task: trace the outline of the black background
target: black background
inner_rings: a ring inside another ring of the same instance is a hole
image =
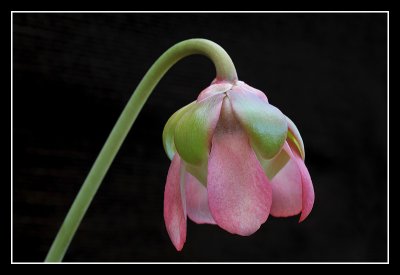
[[[166,232],[163,217],[163,192],[169,161],[162,147],[161,135],[164,124],[174,111],[195,99],[198,93],[210,83],[215,75],[213,65],[204,57],[196,56],[185,59],[172,68],[152,94],[127,138],[104,181],[77,233],[64,261],[385,261],[387,248],[387,173],[387,43],[387,14],[35,14],[19,14],[13,14],[13,261],[42,261],[64,217],[99,151],[125,104],[143,75],[159,55],[175,43],[193,37],[207,38],[220,44],[231,56],[237,68],[240,79],[266,93],[271,103],[294,120],[300,130],[306,146],[306,163],[313,179],[316,196],[313,212],[305,222],[298,224],[298,217],[279,219],[272,217],[250,238],[232,235],[215,226],[194,224],[189,220],[187,241],[182,252],[176,252]]]

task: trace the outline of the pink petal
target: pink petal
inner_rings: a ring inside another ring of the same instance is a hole
[[[198,102],[211,96],[224,93],[225,92],[232,88],[233,85],[231,83],[227,82],[221,82],[217,81],[219,82],[214,82],[208,87],[202,91],[199,95],[197,99]]]
[[[182,249],[186,239],[186,214],[185,197],[183,186],[183,180],[184,170],[181,165],[181,161],[180,156],[176,153],[173,159],[168,172],[167,181],[165,186],[164,199],[164,218],[168,234],[172,242],[178,251]]]
[[[208,169],[207,186],[210,210],[214,219],[220,227],[231,233],[246,236],[253,234],[267,220],[271,206],[272,192],[267,178],[254,152],[250,146],[247,136],[233,116],[229,100],[226,96],[224,100],[220,120],[215,131],[212,141],[212,146],[209,160]]]
[[[271,215],[278,217],[286,217],[295,215],[299,214],[302,210],[302,180],[300,172],[298,166],[297,162],[292,158],[293,155],[286,141],[283,150],[285,150],[291,157],[282,169],[275,175],[271,181],[272,191],[272,198]]]
[[[237,86],[245,90],[254,94],[259,98],[266,101],[268,104],[268,100],[266,94],[261,91],[255,88],[250,86],[244,82],[242,81],[238,81],[238,85]]]
[[[315,195],[311,178],[307,168],[303,160],[295,146],[297,146],[290,141],[285,142],[283,149],[290,155],[290,160],[274,178],[271,183],[273,192],[273,201],[271,209],[271,215],[278,217],[284,217],[296,215],[301,212],[301,214],[299,222],[302,222],[310,213],[313,207]]]
[[[186,197],[187,213],[190,219],[196,223],[201,224],[207,223],[208,224],[216,224],[210,212],[208,204],[208,199],[207,190],[205,186],[200,183],[197,179],[187,172],[185,175],[186,193]]]
[[[310,175],[306,166],[302,158],[297,152],[296,150],[293,150],[294,161],[295,160],[297,164],[301,175],[302,183],[302,212],[299,221],[300,222],[304,221],[310,213],[313,207],[315,196],[312,181]]]

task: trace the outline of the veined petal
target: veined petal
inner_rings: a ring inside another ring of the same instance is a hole
[[[295,145],[303,160],[305,159],[305,151],[303,141],[301,137],[300,133],[298,129],[294,123],[290,118],[286,117],[288,125],[288,136],[287,134],[288,139],[292,141]]]
[[[175,128],[174,140],[177,151],[181,157],[186,163],[194,165],[201,165],[207,161],[211,141],[211,137],[217,123],[220,112],[222,101],[224,94],[218,94],[207,98],[192,105],[179,120]]]
[[[174,143],[174,134],[176,125],[179,120],[182,116],[196,101],[193,102],[183,107],[174,113],[168,120],[164,128],[162,136],[164,149],[168,156],[171,161],[176,151],[176,149]]]
[[[281,170],[279,171],[271,181],[272,191],[272,198],[271,215],[278,217],[286,217],[295,215],[299,214],[302,210],[302,179],[298,165],[294,157],[289,146],[286,141],[282,151],[286,153],[286,155],[291,157]]]
[[[232,108],[237,118],[249,136],[250,138],[253,149],[264,158],[269,159],[274,157],[281,149],[285,141],[287,134],[287,124],[285,116],[275,107],[262,100],[252,93],[244,91],[237,86],[230,90],[227,94],[232,103]]]
[[[186,205],[184,183],[184,174],[185,172],[179,155],[175,154],[174,156],[168,172],[167,181],[165,186],[164,199],[164,218],[168,234],[172,242],[178,251],[182,249],[186,239]]]
[[[186,195],[187,213],[190,219],[196,223],[201,224],[216,224],[211,214],[209,209],[208,200],[207,189],[194,177],[190,174],[186,173],[185,177],[186,189]]]
[[[207,187],[210,210],[214,219],[219,226],[231,233],[246,236],[253,234],[267,220],[271,206],[272,192],[267,178],[249,143],[247,136],[236,121],[232,113],[229,99],[225,98],[224,100],[220,119],[212,140],[212,145],[208,167]]]

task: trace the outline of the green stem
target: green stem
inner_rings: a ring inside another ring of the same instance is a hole
[[[216,66],[216,81],[228,81],[234,83],[237,79],[236,71],[232,61],[226,52],[217,44],[208,40],[202,39],[191,39],[179,43],[169,49],[156,61],[143,78],[137,87],[112,130],[89,173],[69,211],[49,251],[45,260],[47,262],[57,262],[62,260],[73,237],[101,183],[118,151],[142,108],[151,93],[157,84],[164,75],[176,62],[185,57],[190,55],[197,54],[205,55],[211,59]]]

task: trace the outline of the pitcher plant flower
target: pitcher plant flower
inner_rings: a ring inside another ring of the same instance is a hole
[[[236,70],[230,57],[219,45],[204,39],[190,39],[179,43],[169,49],[156,61],[143,78],[131,97],[105,143],[69,211],[46,257],[46,261],[61,261],[78,227],[119,149],[147,99],[163,75],[180,59],[193,54],[203,54],[212,60],[216,69],[216,77],[209,87],[202,91],[196,100],[177,111],[167,121],[162,135],[164,148],[171,162],[166,181],[164,195],[164,218],[168,234],[175,248],[180,252],[186,240],[187,217],[198,224],[214,224],[231,233],[247,237],[257,231],[270,215],[277,217],[287,217],[300,214],[299,222],[303,221],[311,212],[314,201],[314,193],[312,181],[304,162],[305,153],[303,141],[295,124],[277,108],[270,104],[264,93],[238,80]]]
[[[186,216],[196,223],[216,224],[230,233],[246,236],[253,234],[267,219],[270,214],[276,217],[287,217],[301,213],[300,222],[310,214],[314,199],[313,187],[309,173],[304,164],[304,146],[296,125],[278,109],[269,103],[265,94],[240,81],[234,83],[216,82],[201,92],[196,101],[180,109],[168,120],[163,133],[163,143],[167,154],[172,161],[167,178],[164,197],[164,216],[167,230],[171,239],[177,250],[182,250],[186,237]]]

